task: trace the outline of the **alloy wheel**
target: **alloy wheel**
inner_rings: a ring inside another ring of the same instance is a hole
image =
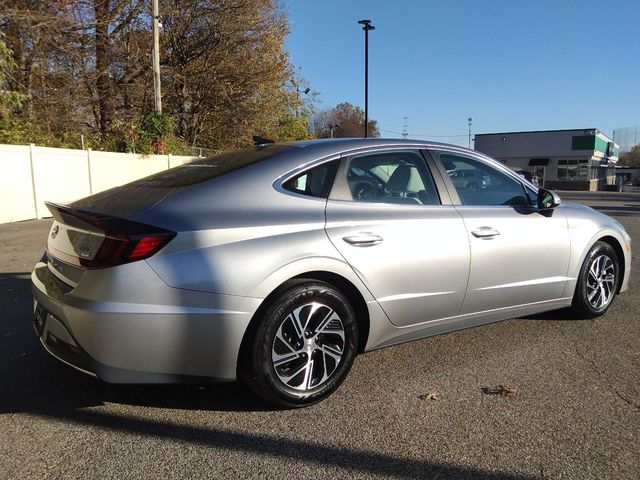
[[[327,382],[336,371],[343,357],[345,349],[345,330],[343,322],[337,312],[327,305],[317,302],[311,302],[298,307],[286,315],[278,327],[273,341],[271,354],[272,366],[279,380],[288,387],[300,391],[306,391],[317,388]]]
[[[603,254],[596,257],[590,265],[587,277],[587,300],[592,307],[598,309],[606,307],[611,301],[614,295],[616,282],[615,273],[615,264],[609,256]]]

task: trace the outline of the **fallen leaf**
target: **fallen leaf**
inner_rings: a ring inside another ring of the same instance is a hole
[[[423,394],[418,396],[419,399],[422,400],[439,400],[439,394],[438,394],[434,392],[430,392],[432,393]]]
[[[516,387],[500,385],[496,385],[489,387],[482,387],[481,389],[484,394],[491,395],[512,396],[516,395],[518,391]]]

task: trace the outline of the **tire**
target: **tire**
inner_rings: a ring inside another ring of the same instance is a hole
[[[600,241],[593,244],[587,255],[580,270],[570,312],[577,318],[586,319],[593,318],[603,315],[610,307],[615,296],[619,282],[619,262],[616,252],[609,244]]]
[[[354,310],[344,296],[332,286],[321,281],[305,280],[286,289],[276,297],[266,309],[244,351],[240,371],[241,376],[251,389],[267,402],[279,407],[302,407],[316,403],[328,397],[342,384],[350,369],[357,353],[358,343],[358,328]]]

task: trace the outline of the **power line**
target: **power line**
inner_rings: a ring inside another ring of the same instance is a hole
[[[467,134],[451,135],[437,135],[421,134],[411,133],[412,138],[413,137],[419,137],[442,138],[452,138],[467,137]],[[382,132],[397,134],[401,136],[404,132],[381,129],[378,130]]]

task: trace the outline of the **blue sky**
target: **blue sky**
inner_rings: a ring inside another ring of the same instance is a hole
[[[403,117],[407,117],[409,136],[429,135],[431,139],[467,145],[467,117],[473,117],[473,133],[596,127],[610,136],[614,128],[640,125],[640,0],[440,0],[369,0],[288,0],[283,3],[289,14],[290,30],[286,45],[294,64],[319,94],[318,108],[325,109],[344,101],[363,107],[364,33],[356,21],[365,18],[371,19],[376,28],[369,36],[369,116],[378,121],[384,137],[398,137],[403,125]]]

